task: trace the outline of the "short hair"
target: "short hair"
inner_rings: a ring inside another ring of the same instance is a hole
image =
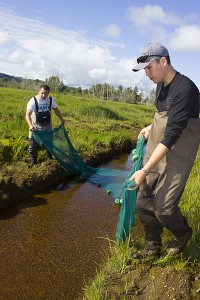
[[[166,59],[168,64],[171,65],[171,63],[170,56],[165,56]],[[157,59],[155,60],[159,62],[161,58]]]
[[[48,92],[50,92],[50,87],[48,85],[42,84],[40,87],[40,91],[42,88]]]
[[[167,62],[170,66],[171,64],[170,56],[166,56]]]

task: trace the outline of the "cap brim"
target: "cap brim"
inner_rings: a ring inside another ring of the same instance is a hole
[[[135,66],[134,67],[132,70],[134,72],[136,72],[140,70],[145,69],[152,61],[144,63],[140,63]]]

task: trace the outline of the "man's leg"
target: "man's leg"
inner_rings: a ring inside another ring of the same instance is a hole
[[[157,182],[157,172],[148,175],[146,180],[140,188],[138,192],[137,199],[137,211],[140,221],[144,228],[146,245],[145,249],[141,253],[135,254],[135,258],[140,257],[148,257],[152,258],[160,256],[160,251],[162,244],[161,240],[161,236],[163,229],[163,225],[160,223],[155,214],[153,205],[154,195],[154,189]]]
[[[52,159],[52,155],[51,152],[53,148],[53,135],[51,131],[49,131],[48,134],[48,139],[47,137],[48,142],[48,146],[50,150],[50,151],[46,149],[46,155],[47,159]]]
[[[37,163],[38,151],[39,145],[32,136],[30,139],[29,137],[29,145],[30,161],[30,165],[38,164]]]
[[[46,148],[46,155],[47,159],[52,159],[52,155]]]
[[[167,253],[170,254],[175,255],[181,252],[191,237],[192,235],[192,230],[189,226],[187,219],[183,216],[180,210],[179,203],[186,183],[187,177],[177,173],[171,169],[166,172],[165,176],[161,176],[157,188],[156,194],[154,200],[154,210],[157,218],[163,226],[173,233],[175,237],[168,245]]]

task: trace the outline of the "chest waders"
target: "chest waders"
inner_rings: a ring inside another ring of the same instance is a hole
[[[182,134],[175,144],[169,151],[150,172],[142,186],[140,188],[137,197],[137,209],[140,220],[145,230],[147,246],[150,250],[161,246],[161,234],[164,227],[171,231],[176,237],[181,237],[189,228],[187,220],[182,214],[178,205],[184,190],[188,178],[199,148],[200,138],[200,119],[190,119],[186,128],[183,130]],[[168,112],[156,112],[154,118],[150,134],[148,139],[144,164],[148,161],[157,145],[159,144],[163,137],[168,118]]]
[[[36,97],[34,97],[35,104],[36,108],[36,110],[32,112],[31,118],[33,126],[38,130],[45,131],[52,131],[51,111],[52,105],[52,97],[50,97],[49,111],[45,112],[38,112],[38,103]],[[34,138],[34,136],[33,132],[29,131],[29,146],[30,160],[32,164],[37,164],[38,151],[41,147]],[[46,149],[47,157],[51,159],[52,157],[51,153]],[[37,122],[39,119],[39,123]],[[52,139],[51,135],[50,138],[51,139]],[[43,120],[42,122],[40,121]],[[46,121],[47,119],[47,123]]]

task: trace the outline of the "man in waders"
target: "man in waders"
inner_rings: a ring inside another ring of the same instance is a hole
[[[156,110],[152,124],[147,127],[142,129],[140,133],[146,137],[147,141],[146,154],[142,169],[134,173],[130,180],[134,180],[137,188],[139,187],[137,198],[137,211],[145,232],[146,246],[144,250],[134,255],[135,258],[146,257],[156,258],[160,256],[162,243],[160,238],[164,227],[171,231],[174,237],[167,247],[167,254],[171,255],[175,255],[181,252],[191,237],[193,230],[189,227],[187,219],[182,215],[178,204],[183,193],[185,186],[198,151],[200,139],[199,98],[199,91],[196,85],[188,78],[178,72],[172,67],[168,51],[163,45],[156,43],[151,43],[144,47],[140,56],[137,60],[137,64],[133,69],[134,72],[144,69],[150,80],[157,84],[155,104],[156,104]]]
[[[51,109],[53,109],[56,115],[57,115],[61,122],[65,122],[62,116],[60,111],[57,106],[54,98],[49,96],[50,86],[44,84],[40,86],[38,95],[30,99],[27,105],[26,114],[26,121],[29,127],[29,144],[30,162],[27,167],[31,167],[37,164],[38,150],[40,146],[34,138],[33,132],[36,130],[47,131],[52,131],[52,126]],[[47,149],[47,158],[52,158],[51,154]]]

